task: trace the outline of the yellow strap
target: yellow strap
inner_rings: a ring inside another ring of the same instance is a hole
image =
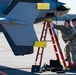
[[[48,42],[42,41],[35,41],[34,44],[35,47],[46,47],[47,43]]]
[[[48,3],[37,3],[37,9],[40,10],[49,10],[50,8],[50,4]]]

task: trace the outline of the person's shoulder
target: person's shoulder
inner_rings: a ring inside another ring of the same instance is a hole
[[[74,26],[73,29],[76,29],[76,26]]]
[[[76,26],[74,27],[72,27],[71,31],[76,32]]]
[[[73,29],[76,31],[76,25]]]
[[[73,28],[73,26],[71,26],[69,27]]]
[[[76,26],[73,27],[76,28]]]
[[[68,27],[72,29],[73,27],[74,26],[70,26]]]

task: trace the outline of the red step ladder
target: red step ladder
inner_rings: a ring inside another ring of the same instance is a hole
[[[44,21],[43,29],[42,30],[40,41],[46,41],[47,30],[49,30],[50,35],[54,49],[57,60],[60,60],[59,53],[60,53],[60,56],[61,56],[62,61],[63,65],[66,68],[66,62],[64,61],[65,60],[58,40],[58,38],[54,29],[53,25],[51,25],[52,23],[51,23],[51,19],[48,19]],[[38,47],[37,55],[36,54],[35,65],[37,62],[38,61],[38,57],[40,57],[40,59],[39,59],[39,64],[41,66],[41,63],[42,63],[42,57],[43,57],[44,47]],[[60,52],[58,53],[58,52]]]

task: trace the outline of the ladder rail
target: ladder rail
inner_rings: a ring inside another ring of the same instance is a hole
[[[46,26],[46,21],[44,23],[42,31],[40,41],[45,41],[46,40],[47,30],[49,28]],[[41,48],[43,50],[41,51],[40,61],[39,64],[41,66],[41,63],[42,63],[42,57],[43,57],[44,47]],[[40,47],[38,47],[38,51],[37,50],[36,59],[35,59],[35,65],[38,59],[38,55],[39,55]],[[43,36],[43,34],[45,35]],[[44,33],[44,32],[46,32]],[[43,38],[44,38],[44,39]],[[43,40],[42,39],[43,39]]]
[[[39,63],[41,67],[42,59],[44,50],[44,46],[42,49],[42,53],[40,59],[40,63]]]
[[[52,30],[50,26],[50,20],[48,23],[49,32],[51,36],[52,42],[55,52],[57,60],[59,60],[59,56],[58,53],[57,48],[54,37],[52,36],[54,36]]]
[[[65,60],[64,57],[64,55],[63,55],[61,47],[59,43],[58,38],[56,34],[55,29],[52,27],[51,27],[54,34],[54,35],[56,42],[57,46],[59,50],[60,55],[63,63],[64,67],[66,67],[66,64],[64,60]],[[50,28],[50,25],[49,26]]]
[[[36,64],[38,57],[39,52],[40,48],[39,46],[38,49],[36,56],[35,63]]]
[[[62,50],[59,43],[57,36],[54,29],[53,28],[54,34],[56,41],[60,54],[62,61],[65,67],[66,67],[66,64],[64,60],[65,60],[63,55]]]
[[[46,30],[45,28],[46,32],[45,30],[44,42],[46,39],[47,31],[48,28],[46,24],[46,21],[45,21],[44,25],[46,25]],[[42,59],[44,50],[44,46],[42,49],[42,54],[40,60],[40,65],[41,67]]]
[[[43,37],[42,35],[43,35],[45,27],[45,21],[44,23],[41,35],[40,40],[41,41]],[[39,46],[38,49],[36,56],[35,63],[37,61],[40,48]]]
[[[42,41],[43,36],[46,25],[46,22],[42,23],[44,24],[43,27],[41,35],[40,41]]]

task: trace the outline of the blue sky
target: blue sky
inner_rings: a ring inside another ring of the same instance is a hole
[[[71,10],[70,9],[69,14],[76,14],[76,0],[59,0],[57,1],[63,2],[70,6]]]

